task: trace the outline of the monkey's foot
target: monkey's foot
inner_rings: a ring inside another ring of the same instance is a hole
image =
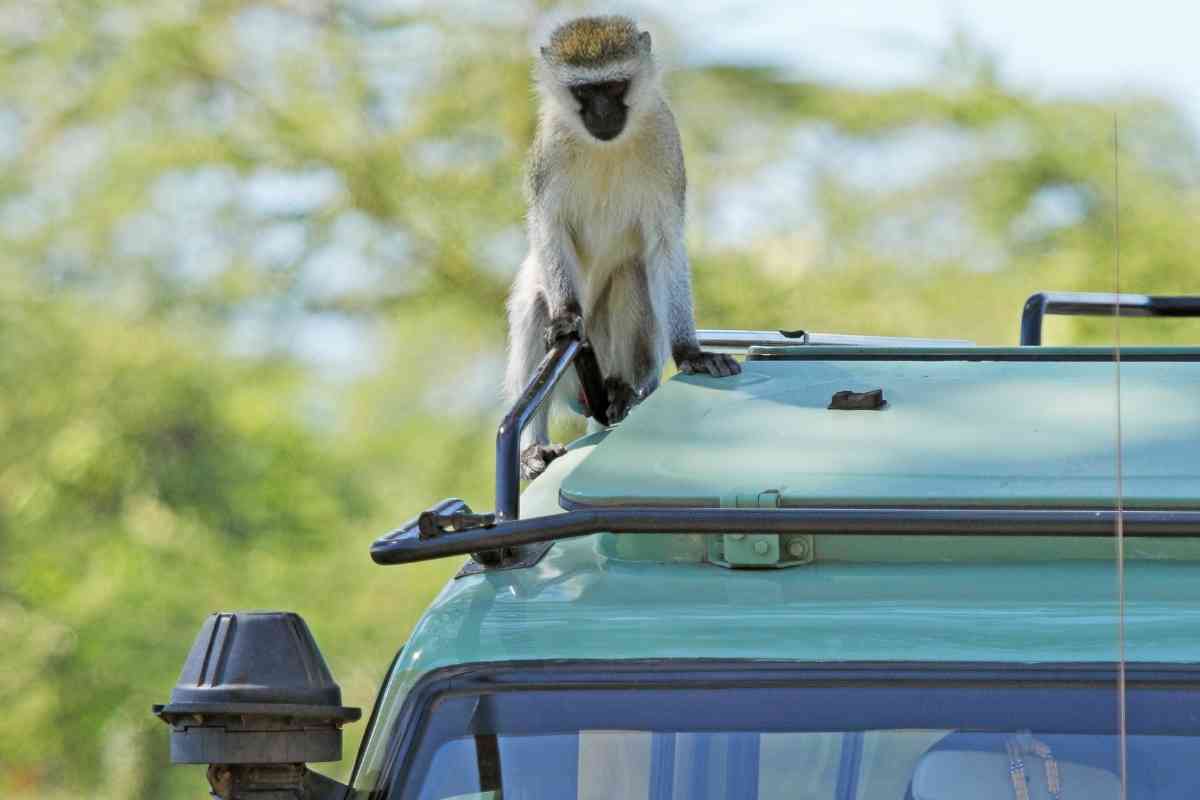
[[[566,447],[561,444],[541,445],[536,443],[529,446],[521,453],[520,462],[522,480],[532,480],[542,473],[552,461],[566,453]]]
[[[574,334],[581,340],[584,338],[582,316],[572,313],[566,313],[552,319],[544,332],[544,340],[547,350],[551,350],[561,338]]]
[[[607,414],[607,420],[610,425],[620,422],[637,403],[642,399],[642,395],[629,384],[620,378],[611,377],[604,380],[605,393],[608,399]]]
[[[677,359],[676,363],[679,371],[688,374],[698,374],[702,373],[717,377],[727,377],[741,373],[741,365],[730,355],[718,353],[713,353],[696,350]]]

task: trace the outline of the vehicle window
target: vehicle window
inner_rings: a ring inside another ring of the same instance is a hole
[[[580,800],[878,800],[1014,797],[1014,778],[1024,783],[1031,798],[1053,797],[1053,784],[1060,794],[1099,800],[1121,797],[1115,735],[978,734],[941,730],[893,730],[837,733],[670,733],[635,731],[582,731],[575,734],[498,737],[499,765],[497,788],[483,789],[476,762],[479,744],[474,736],[453,740],[440,746],[418,795],[421,800],[576,798]],[[1181,797],[1200,775],[1186,763],[1200,742],[1185,737],[1131,737],[1129,744],[1132,797]],[[1025,739],[1033,744],[1013,759],[1010,749]]]
[[[437,700],[408,759],[401,758],[381,796],[396,800],[601,800],[935,800],[1082,797],[1098,800],[1122,797],[1115,693],[1110,683],[1043,685],[1029,679],[1001,685],[890,686],[870,685],[738,687],[700,689],[508,691],[491,695],[461,695]],[[1130,725],[1127,746],[1129,798],[1184,798],[1200,781],[1200,694],[1177,683],[1160,687],[1135,685],[1127,694]]]

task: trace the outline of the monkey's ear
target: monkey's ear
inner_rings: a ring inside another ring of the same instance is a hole
[[[639,41],[640,45],[646,52],[650,52],[652,40],[649,32],[644,31],[639,34]]]

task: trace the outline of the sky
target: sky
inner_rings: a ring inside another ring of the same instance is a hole
[[[1000,55],[1001,77],[1034,93],[1102,96],[1130,89],[1147,90],[1174,100],[1187,111],[1197,131],[1200,127],[1200,4],[1177,0],[1140,0],[1120,3],[1109,0],[934,0],[808,2],[721,0],[700,3],[675,0],[644,0],[642,5],[671,27],[689,55],[782,65],[810,75],[878,87],[919,81],[933,70],[929,50],[945,44],[954,30],[961,29]]]

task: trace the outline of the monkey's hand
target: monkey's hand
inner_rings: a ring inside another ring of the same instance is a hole
[[[707,352],[696,349],[685,353],[676,358],[676,363],[680,372],[687,374],[706,374],[716,377],[727,377],[741,373],[741,366],[731,355]]]
[[[544,333],[544,340],[547,351],[551,350],[561,338],[574,334],[582,341],[584,337],[582,316],[568,312],[552,318]]]
[[[561,444],[542,445],[536,443],[529,446],[521,453],[520,462],[521,477],[525,480],[532,480],[542,473],[552,461],[566,453],[566,447]]]
[[[628,413],[643,397],[641,393],[636,390],[628,383],[620,378],[611,377],[604,380],[605,392],[608,400],[607,413],[607,420],[610,425],[620,422]]]

